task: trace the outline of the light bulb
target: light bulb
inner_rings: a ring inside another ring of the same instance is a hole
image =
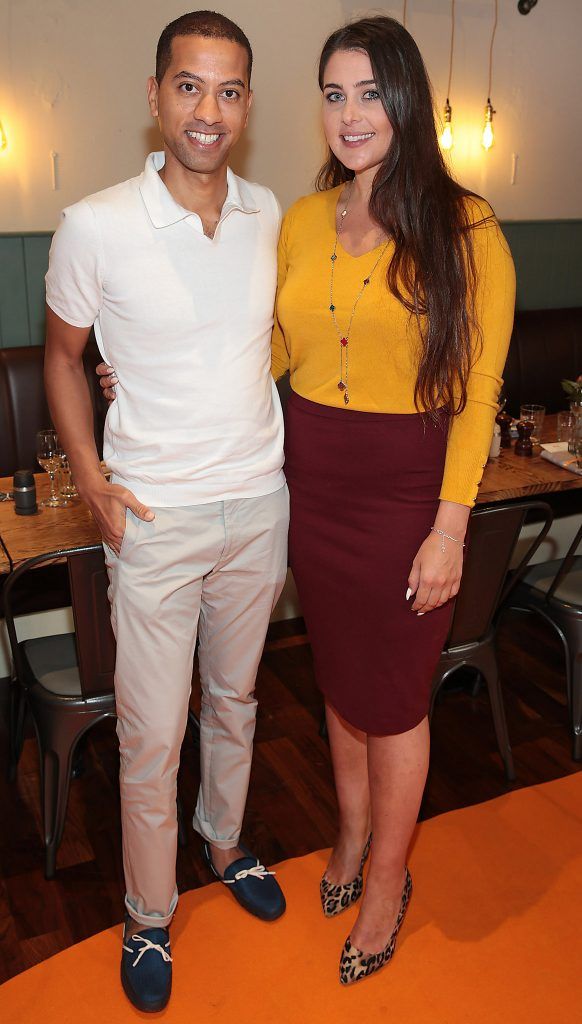
[[[443,150],[450,150],[453,145],[453,138],[451,118],[452,118],[452,109],[447,98],[444,110],[444,127],[440,137],[440,145]]]
[[[492,106],[490,99],[488,98],[485,110],[485,121],[482,134],[482,145],[485,150],[489,150],[494,145],[494,135],[492,123],[492,119],[495,112]]]

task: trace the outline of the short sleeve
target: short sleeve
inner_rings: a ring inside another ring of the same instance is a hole
[[[288,267],[288,245],[291,221],[291,215],[289,211],[283,219],[278,246],[278,257],[277,298],[271,348],[271,371],[275,380],[279,380],[290,368],[290,357],[284,332],[281,325],[278,313],[279,299],[281,291],[285,283]]]
[[[84,200],[63,211],[61,222],[53,237],[49,255],[49,267],[46,276],[46,301],[50,308],[63,320],[73,326],[83,328],[93,326],[101,308],[103,291],[101,253],[95,214],[89,203]]]

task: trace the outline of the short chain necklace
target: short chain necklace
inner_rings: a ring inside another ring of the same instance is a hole
[[[353,187],[352,181],[345,206],[341,214],[339,226],[336,231],[335,243],[331,257],[330,296],[330,303],[329,308],[334,326],[339,340],[340,350],[339,381],[337,387],[343,394],[344,404],[349,404],[350,400],[348,384],[349,380],[349,342],[352,325],[358,304],[375,271],[386,251],[389,241],[383,247],[372,268],[365,278],[353,304],[347,328],[345,335],[340,329],[335,314],[336,308],[334,301],[334,273],[339,239],[347,213]]]

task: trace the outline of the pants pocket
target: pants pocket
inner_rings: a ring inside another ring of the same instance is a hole
[[[132,511],[128,508],[126,508],[125,527],[120,549],[120,558],[123,558],[126,554],[132,542],[135,537],[138,520]]]

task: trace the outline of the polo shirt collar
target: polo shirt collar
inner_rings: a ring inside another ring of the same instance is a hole
[[[165,153],[155,152],[148,155],[139,186],[143,201],[153,225],[157,228],[167,227],[189,217],[198,216],[181,206],[173,197],[160,177],[158,172],[165,164]],[[239,210],[247,214],[258,213],[259,209],[253,201],[253,197],[244,180],[239,178],[228,167],[227,172],[227,194],[223,208],[221,219],[232,210]]]

